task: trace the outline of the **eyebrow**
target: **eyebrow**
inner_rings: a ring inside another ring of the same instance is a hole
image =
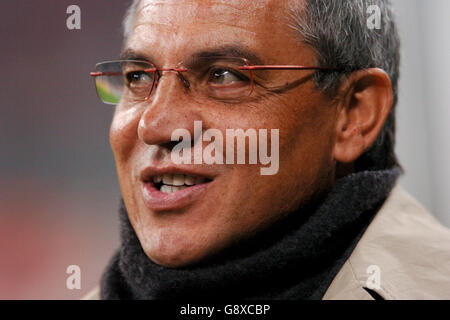
[[[240,58],[244,58],[248,60],[253,64],[264,65],[263,61],[257,54],[246,48],[240,45],[229,45],[210,49],[201,51],[193,54],[192,56],[193,60],[208,57],[218,57],[223,56]]]
[[[218,57],[225,56],[230,57],[245,58],[253,64],[260,65],[264,65],[263,60],[257,54],[246,48],[240,45],[226,45],[228,46],[223,46],[200,51],[193,54],[188,60],[195,61],[207,57]],[[153,59],[151,55],[141,53],[134,50],[130,48],[126,48],[120,55],[119,59],[130,60],[141,60],[155,63],[157,65],[156,60]]]
[[[136,51],[130,48],[128,48],[121,52],[119,59],[124,60],[140,60],[149,62],[153,62],[154,61],[151,56]]]

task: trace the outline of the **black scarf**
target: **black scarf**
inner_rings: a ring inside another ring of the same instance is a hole
[[[358,172],[339,179],[333,187],[321,200],[303,207],[292,213],[287,218],[251,239],[245,241],[227,250],[214,260],[206,263],[184,268],[167,268],[154,263],[146,256],[130,223],[123,202],[120,210],[121,228],[121,246],[111,260],[102,278],[101,285],[101,299],[188,299],[203,298],[210,299],[231,298],[254,299],[321,299],[335,276],[351,253],[366,228],[392,189],[401,170],[397,167],[387,170]]]

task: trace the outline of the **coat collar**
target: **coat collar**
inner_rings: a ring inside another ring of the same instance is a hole
[[[433,216],[402,188],[397,186],[393,190],[358,243],[354,250],[332,282],[323,299],[372,299],[377,296],[383,299],[450,299],[450,230],[442,226]]]

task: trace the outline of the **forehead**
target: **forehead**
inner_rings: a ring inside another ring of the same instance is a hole
[[[290,50],[294,54],[299,55],[299,42],[289,24],[289,10],[285,0],[260,0],[256,1],[244,0],[142,0],[138,8],[131,33],[127,42],[127,48],[156,59],[174,62],[196,51],[231,45],[238,45],[262,55],[268,59],[272,56],[289,55]]]
[[[212,22],[236,25],[242,27],[251,25],[256,20],[269,13],[275,7],[281,8],[283,1],[265,0],[254,1],[242,0],[231,0],[227,1],[221,0],[141,0],[138,10],[138,17],[143,20],[149,19],[155,23],[168,25],[176,27],[181,27],[177,22],[183,23],[208,24]]]

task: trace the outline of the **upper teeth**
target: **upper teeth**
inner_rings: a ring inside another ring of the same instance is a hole
[[[184,189],[187,186],[191,186],[197,184],[203,183],[206,179],[202,177],[196,177],[188,175],[180,174],[166,174],[162,175],[157,175],[153,177],[153,183],[163,183],[160,189],[161,192],[170,193]]]

